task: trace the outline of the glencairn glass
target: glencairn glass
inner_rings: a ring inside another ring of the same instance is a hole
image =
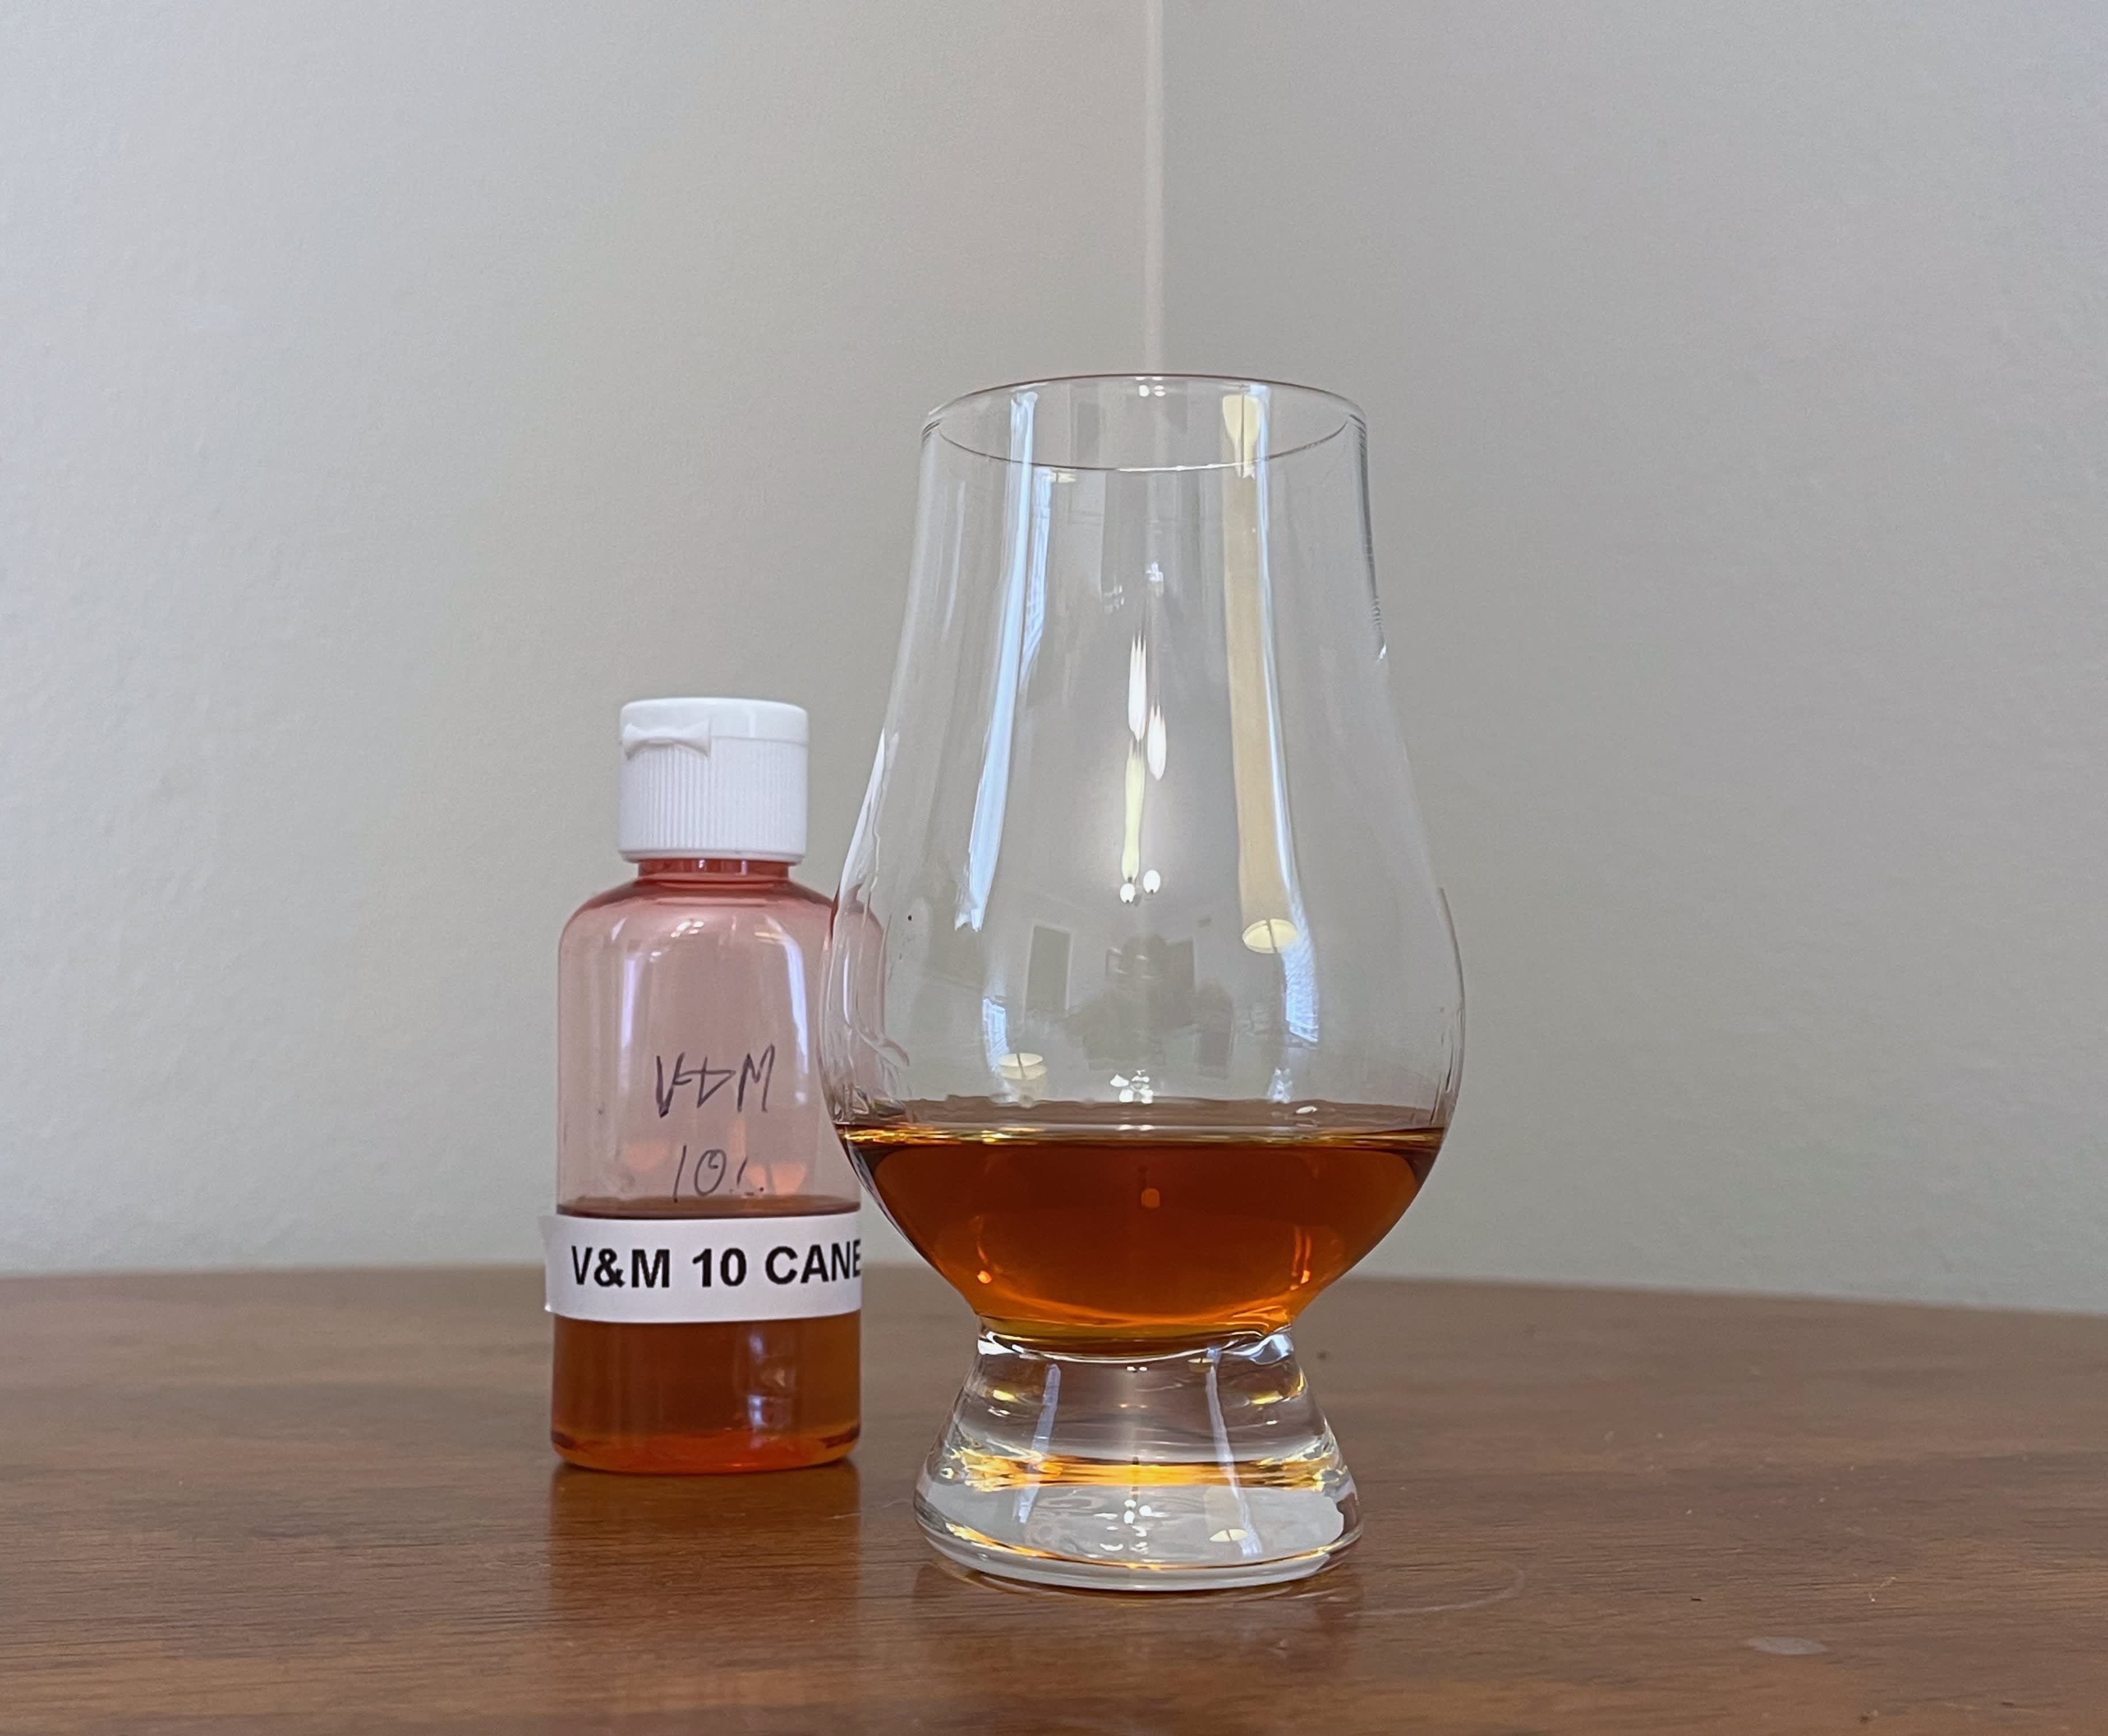
[[[822,1066],[834,1120],[882,1209],[981,1319],[975,1363],[917,1489],[918,1517],[939,1551],[977,1571],[1088,1589],[1174,1589],[1254,1585],[1310,1573],[1354,1540],[1361,1522],[1353,1478],[1297,1359],[1289,1328],[1300,1310],[1376,1246],[1420,1191],[1450,1122],[1461,1068],[1463,994],[1452,930],[1429,855],[1387,682],[1369,536],[1363,417],[1349,402],[1308,388],[1241,379],[1126,376],[1040,381],[973,394],[935,412],[925,429],[911,591],[889,706],[840,895],[829,970]]]

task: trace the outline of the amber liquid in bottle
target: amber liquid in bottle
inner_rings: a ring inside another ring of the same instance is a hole
[[[850,1313],[812,1319],[658,1323],[601,1322],[553,1316],[552,1441],[567,1462],[592,1468],[639,1472],[732,1472],[800,1468],[839,1459],[855,1443],[859,1425],[860,1314]],[[626,1218],[694,1215],[665,1202],[586,1197],[563,1206],[566,1215]],[[852,1226],[856,1212],[837,1200],[789,1197],[743,1202],[763,1216],[836,1213]]]
[[[908,1117],[840,1129],[874,1192],[906,1237],[986,1320],[1007,1335],[1047,1345],[1142,1348],[1273,1330],[1363,1256],[1398,1220],[1425,1182],[1446,1130],[1429,1125],[1317,1128],[1311,1132],[1010,1126],[1020,1112],[1015,1106],[987,1105],[987,1131],[972,1128],[971,1105],[912,1106]],[[1236,1119],[1236,1106],[1155,1106],[1164,1122]],[[924,1121],[915,1108],[942,1110]]]

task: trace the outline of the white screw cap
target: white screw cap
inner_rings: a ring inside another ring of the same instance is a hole
[[[621,711],[622,771],[619,849],[627,859],[714,857],[799,862],[806,848],[809,721],[801,706],[739,697],[646,699],[625,705]]]

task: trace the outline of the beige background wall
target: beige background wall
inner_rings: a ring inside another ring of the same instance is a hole
[[[2108,12],[2085,2],[1691,5],[1665,0],[1211,4],[1171,7],[1166,55],[1170,362],[1305,377],[1361,398],[1371,419],[1375,530],[1395,678],[1466,958],[1471,1026],[1461,1120],[1432,1186],[1384,1253],[1398,1269],[2108,1307]]]
[[[813,712],[813,881],[831,886],[869,765],[903,598],[921,417],[938,399],[992,380],[1136,360],[1142,246],[1141,12],[1106,4],[364,5],[261,0],[249,5],[0,7],[0,1268],[524,1258],[552,1184],[552,945],[570,907],[624,872],[613,851],[616,706],[642,692],[732,689],[796,699]]]
[[[919,417],[956,390],[1040,372],[1138,366],[1160,315],[1170,365],[1302,376],[1361,398],[1371,413],[1378,547],[1400,701],[1466,952],[1472,1019],[1463,1112],[1450,1153],[1381,1263],[1417,1269],[2108,1306],[2108,25],[2080,0],[1963,5],[1166,1],[1161,88],[1150,83],[1150,7],[1136,3],[331,6],[0,9],[0,1269],[520,1258],[550,1184],[550,946],[565,912],[613,877],[614,707],[637,692],[732,688],[799,699],[814,713],[814,882],[831,885],[869,758],[903,593]]]

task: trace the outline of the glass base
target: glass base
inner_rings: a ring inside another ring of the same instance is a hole
[[[1231,1589],[1294,1580],[1318,1571],[1358,1537],[1360,1517],[1353,1478],[1305,1382],[1286,1332],[1143,1355],[1079,1354],[1019,1343],[984,1328],[974,1369],[917,1484],[916,1513],[935,1548],[959,1565],[1004,1577],[1101,1591]]]

